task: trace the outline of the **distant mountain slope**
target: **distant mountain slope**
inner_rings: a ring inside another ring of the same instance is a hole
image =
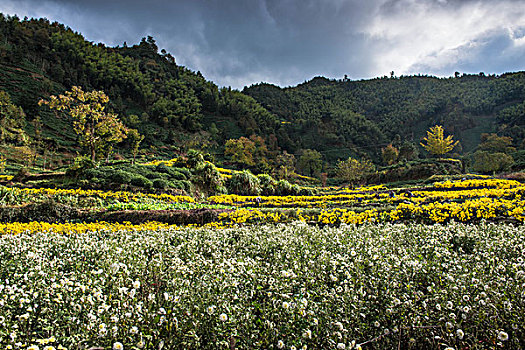
[[[279,126],[275,117],[248,96],[230,89],[220,89],[213,83],[205,80],[202,75],[176,64],[175,58],[163,49],[160,53],[153,37],[143,38],[138,45],[111,48],[86,41],[83,36],[58,23],[51,23],[45,19],[20,20],[16,17],[6,17],[0,14],[0,90],[5,90],[11,97],[13,103],[22,107],[29,121],[39,116],[43,119],[46,134],[60,139],[63,144],[75,137],[64,123],[36,104],[40,98],[66,91],[76,84],[87,90],[103,90],[109,95],[113,108],[128,126],[138,128],[146,137],[145,143],[161,147],[168,145],[186,145],[192,133],[213,130],[206,141],[220,143],[229,138],[253,134],[270,134]],[[221,132],[215,132],[214,122]]]
[[[446,79],[424,76],[411,76],[396,78],[383,78],[359,81],[330,80],[320,77],[291,88],[281,88],[267,84],[258,84],[244,89],[244,93],[253,97],[271,112],[287,122],[289,135],[306,135],[297,140],[302,148],[323,148],[327,151],[335,147],[353,147],[376,156],[379,149],[399,136],[403,139],[419,143],[429,126],[441,124],[460,141],[464,152],[473,150],[480,143],[480,134],[486,132],[496,132],[513,137],[516,143],[522,141],[525,134],[525,72],[518,72],[500,76],[466,75]]]

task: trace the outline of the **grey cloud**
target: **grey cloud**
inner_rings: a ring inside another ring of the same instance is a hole
[[[299,83],[316,75],[339,78],[346,74],[357,79],[386,74],[397,67],[428,69],[426,73],[435,74],[444,70],[443,65],[465,64],[453,61],[444,63],[439,67],[429,64],[426,56],[433,51],[415,52],[398,61],[396,50],[410,42],[411,32],[401,32],[395,37],[387,36],[391,29],[401,28],[414,20],[405,15],[419,9],[436,10],[456,16],[458,9],[474,4],[493,4],[498,2],[487,0],[480,1],[438,0],[182,0],[175,1],[163,0],[139,1],[135,0],[4,0],[0,7],[0,11],[37,17],[44,16],[51,20],[57,20],[84,34],[88,40],[114,45],[137,43],[142,36],[151,35],[155,37],[159,46],[171,52],[176,58],[178,63],[202,72],[204,76],[220,85],[238,88],[258,82],[265,81],[285,86]],[[504,55],[495,55],[493,67],[510,66],[521,68],[517,55],[520,51],[511,51]],[[387,32],[375,32],[369,28],[372,22]],[[483,63],[472,58],[469,64],[474,65]],[[425,25],[425,20],[420,18],[417,25]],[[509,15],[509,21],[519,20]],[[385,62],[382,56],[391,57]],[[480,40],[476,35],[471,41]],[[486,50],[494,49],[489,44]],[[435,55],[441,52],[436,48]]]

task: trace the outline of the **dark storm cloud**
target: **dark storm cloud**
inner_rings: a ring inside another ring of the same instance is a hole
[[[239,87],[262,81],[285,85],[296,84],[317,75],[340,78],[346,73],[352,78],[364,78],[387,74],[393,69],[397,74],[416,73],[414,69],[426,69],[420,73],[451,75],[460,66],[476,71],[497,72],[521,68],[522,44],[514,33],[525,23],[525,6],[521,1],[397,0],[211,0],[150,1],[97,0],[4,0],[0,7],[0,11],[20,16],[41,17],[59,21],[84,34],[88,40],[114,45],[137,43],[144,36],[153,35],[159,46],[171,52],[180,64],[199,71],[220,85]],[[496,45],[502,37],[506,38],[505,49]],[[491,53],[491,61],[482,58]]]

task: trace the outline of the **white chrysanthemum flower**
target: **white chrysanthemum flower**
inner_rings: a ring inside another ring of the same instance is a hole
[[[460,329],[459,328],[456,332],[456,334],[459,339],[463,339],[464,335],[464,332]]]
[[[207,309],[207,313],[211,315],[215,312],[215,308],[217,307],[213,306],[209,306]]]
[[[42,349],[45,350],[56,350],[55,347],[51,346],[46,346]]]
[[[219,317],[220,320],[224,322],[228,320],[228,316],[224,313],[222,313]]]
[[[133,288],[138,289],[140,288],[140,281],[137,280],[132,283]]]
[[[306,338],[311,339],[312,335],[312,331],[308,329],[308,330],[305,331],[303,335]]]
[[[277,344],[277,346],[279,349],[283,349],[285,345],[283,341],[281,340],[279,340]]]
[[[37,345],[33,345],[29,347],[25,350],[39,350],[39,347]]]
[[[500,331],[498,334],[498,339],[501,341],[506,341],[510,338],[509,337],[508,333],[504,332],[505,331]]]
[[[113,350],[123,350],[123,348],[124,348],[122,343],[118,342],[115,342],[113,345]]]
[[[285,301],[285,302],[282,303],[282,307],[285,309],[288,309],[290,305],[289,304],[289,303]]]
[[[130,333],[133,334],[137,334],[138,332],[138,328],[136,326],[132,326],[130,329]]]
[[[337,345],[337,349],[339,350],[343,350],[346,349],[346,345],[343,343],[338,343]]]

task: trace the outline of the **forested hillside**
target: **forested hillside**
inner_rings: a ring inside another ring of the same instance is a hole
[[[316,148],[327,153],[340,147],[377,156],[378,152],[390,142],[402,143],[407,141],[418,144],[430,126],[437,124],[443,125],[447,133],[454,134],[461,146],[455,150],[461,153],[472,151],[480,142],[481,134],[494,132],[514,138],[515,146],[519,146],[525,136],[525,73],[520,72],[494,76],[456,74],[456,77],[443,79],[425,76],[387,77],[364,81],[334,80],[318,77],[295,87],[283,88],[267,84],[258,84],[244,89],[244,93],[253,97],[271,112],[287,122],[287,133],[295,143],[289,146],[297,148]]]
[[[86,41],[83,36],[58,23],[51,23],[45,19],[20,20],[16,17],[6,17],[0,14],[0,88],[9,94],[14,105],[23,108],[27,121],[26,126],[31,134],[33,120],[40,116],[44,127],[43,134],[48,138],[57,140],[64,150],[73,144],[74,136],[66,121],[58,120],[45,108],[38,106],[38,99],[69,90],[73,86],[80,86],[86,91],[94,89],[105,91],[109,96],[113,109],[127,126],[135,128],[146,137],[143,145],[160,147],[173,145],[183,147],[223,144],[226,139],[255,134],[269,135],[278,125],[274,116],[249,97],[237,91],[225,88],[220,89],[213,83],[205,80],[201,74],[176,64],[175,58],[164,50],[160,51],[152,37],[143,38],[139,44],[112,48]]]
[[[512,148],[522,148],[525,131],[525,73],[521,72],[496,76],[456,74],[454,78],[443,79],[425,76],[387,77],[360,81],[334,80],[318,77],[295,87],[284,88],[262,83],[245,88],[243,92],[219,87],[196,72],[177,64],[174,55],[159,49],[153,37],[145,37],[137,44],[111,47],[86,41],[82,35],[61,24],[43,19],[21,19],[0,15],[0,96],[5,110],[0,121],[0,143],[18,145],[39,144],[46,149],[74,156],[79,146],[69,120],[58,118],[46,107],[37,105],[40,99],[59,94],[77,85],[86,90],[102,90],[109,96],[111,108],[128,128],[137,129],[145,138],[141,146],[143,151],[168,156],[194,148],[215,154],[217,160],[265,171],[294,164],[293,154],[298,158],[308,150],[319,150],[323,162],[333,165],[340,159],[367,157],[380,164],[382,149],[392,143],[408,160],[424,153],[419,144],[429,127],[439,124],[460,143],[453,152],[463,154],[477,150],[483,133],[495,133],[512,138]],[[316,172],[303,165],[302,173],[310,175]],[[125,151],[125,141],[118,148]],[[239,142],[227,143],[231,138]]]

